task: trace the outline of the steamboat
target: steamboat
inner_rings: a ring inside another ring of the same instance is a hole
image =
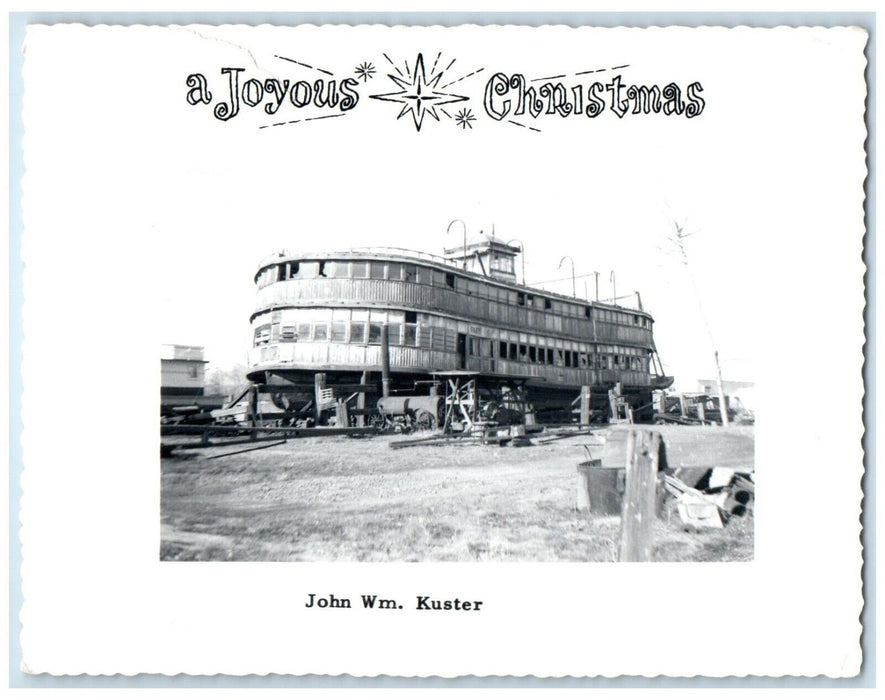
[[[379,407],[399,406],[400,413],[423,396],[439,409],[423,412],[431,428],[439,424],[454,403],[461,403],[461,413],[475,417],[486,407],[506,407],[531,416],[528,422],[564,422],[574,419],[576,398],[584,395],[595,421],[610,417],[613,392],[639,421],[653,418],[652,391],[669,386],[674,379],[665,376],[653,341],[653,317],[641,308],[630,308],[547,292],[518,283],[514,266],[523,248],[487,235],[468,240],[462,246],[448,249],[440,256],[394,248],[372,248],[330,252],[292,254],[282,251],[261,262],[256,274],[257,296],[251,319],[253,338],[247,375],[254,393],[253,419],[276,420],[285,425],[310,416],[311,424],[329,421],[328,410],[334,408],[340,425],[342,408],[349,424],[360,425]]]

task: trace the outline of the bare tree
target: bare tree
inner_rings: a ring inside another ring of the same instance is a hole
[[[207,374],[205,393],[211,396],[224,396],[231,395],[246,383],[246,366],[237,364],[232,366],[224,368],[215,368],[210,370]]]

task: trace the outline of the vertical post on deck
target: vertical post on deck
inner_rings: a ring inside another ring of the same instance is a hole
[[[383,323],[381,327],[381,346],[380,350],[381,354],[382,392],[382,397],[388,397],[390,392],[390,375],[389,352],[389,327],[388,323]]]
[[[626,480],[622,516],[619,561],[642,562],[650,561],[653,544],[653,526],[656,515],[656,494],[660,444],[660,434],[654,431],[640,430],[632,430],[628,433],[626,456]]]

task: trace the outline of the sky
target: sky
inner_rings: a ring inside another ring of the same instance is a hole
[[[278,250],[324,250],[363,246],[397,246],[435,253],[460,241],[462,220],[472,236],[483,230],[524,244],[527,281],[560,293],[571,290],[569,255],[573,259],[579,295],[594,296],[594,272],[599,272],[600,296],[636,292],[655,319],[655,339],[665,368],[683,389],[714,375],[713,348],[719,351],[725,380],[753,381],[771,338],[759,330],[781,322],[776,309],[792,300],[791,289],[823,291],[829,264],[859,264],[837,239],[859,219],[860,193],[845,173],[856,173],[863,136],[857,107],[862,83],[843,79],[854,55],[820,37],[797,31],[785,39],[763,29],[748,43],[739,31],[517,29],[505,34],[492,28],[390,30],[385,28],[156,28],[110,37],[98,48],[74,32],[65,36],[72,50],[32,56],[25,105],[32,115],[25,138],[30,179],[32,229],[53,233],[25,240],[22,251],[36,279],[69,280],[68,259],[105,281],[94,296],[115,295],[110,319],[131,343],[203,345],[212,369],[246,362],[257,263]],[[665,114],[560,118],[545,114],[518,124],[491,119],[482,103],[487,81],[495,72],[534,78],[562,75],[568,87],[621,74],[625,83],[703,85],[704,111],[694,119]],[[230,91],[223,67],[242,67],[241,80],[357,80],[358,103],[350,110],[298,109],[286,101],[273,117],[243,103],[237,116],[222,122],[212,112]],[[443,114],[425,115],[420,131],[399,103],[369,98],[403,89],[389,76],[412,77],[419,53],[443,75],[436,88],[469,99],[447,105],[452,117],[466,107],[475,118],[465,125]],[[187,77],[203,74],[212,103],[188,104]],[[688,264],[672,242],[677,225],[691,235],[684,240]],[[376,71],[360,81],[357,66],[369,62]],[[793,71],[799,58],[809,70]]]

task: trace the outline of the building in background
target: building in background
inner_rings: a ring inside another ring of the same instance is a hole
[[[164,401],[168,398],[177,397],[188,397],[203,396],[205,392],[205,366],[207,362],[204,358],[204,348],[200,346],[170,345],[161,345],[161,397]]]
[[[740,381],[723,381],[723,391],[726,396],[738,398],[744,407],[751,411],[754,410],[755,405],[754,398],[754,382]],[[712,379],[699,379],[697,385],[697,391],[701,393],[717,396],[719,388],[718,380]]]

